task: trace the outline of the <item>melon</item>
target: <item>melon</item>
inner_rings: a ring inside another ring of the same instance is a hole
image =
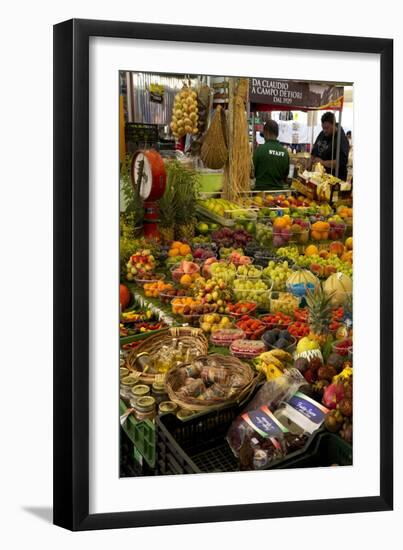
[[[331,274],[323,284],[324,291],[328,296],[332,295],[331,302],[335,307],[339,306],[344,304],[349,296],[351,296],[352,290],[352,279],[346,275],[342,273],[338,272],[338,273]]]
[[[131,299],[131,295],[130,291],[127,286],[123,285],[125,284],[120,284],[120,302],[122,309],[122,311],[126,309],[129,304]]]
[[[319,279],[310,271],[305,269],[301,269],[291,274],[287,281],[287,289],[295,295],[300,297],[305,295],[307,289],[314,290],[320,283]]]

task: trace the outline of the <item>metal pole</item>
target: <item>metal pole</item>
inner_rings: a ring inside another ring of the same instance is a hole
[[[342,111],[340,108],[339,113],[338,132],[337,136],[336,153],[336,174],[335,172],[336,177],[339,177],[339,166],[340,156],[341,136],[341,125],[342,115]]]

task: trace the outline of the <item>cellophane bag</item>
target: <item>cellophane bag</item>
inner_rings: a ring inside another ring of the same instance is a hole
[[[291,434],[287,428],[282,425],[273,413],[282,402],[286,401],[307,383],[304,378],[297,369],[287,369],[283,375],[265,383],[241,414],[233,422],[227,434],[227,440],[234,455],[240,459],[240,469],[262,469],[272,462],[281,459],[287,454],[302,447],[307,439],[304,434],[299,435]]]

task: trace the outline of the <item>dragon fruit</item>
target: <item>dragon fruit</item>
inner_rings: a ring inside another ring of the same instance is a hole
[[[327,408],[331,409],[335,409],[340,401],[344,398],[344,386],[339,383],[333,383],[328,386],[324,390],[322,402]]]

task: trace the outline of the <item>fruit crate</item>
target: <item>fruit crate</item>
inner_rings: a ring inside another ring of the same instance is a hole
[[[231,219],[228,219],[215,213],[199,204],[196,204],[196,212],[197,212],[206,218],[218,223],[223,226],[228,227],[233,227],[235,224],[235,220]]]
[[[154,422],[148,419],[142,421],[138,421],[131,413],[122,426],[123,430],[133,444],[136,450],[144,459],[150,468],[155,468],[156,448],[156,430]],[[127,408],[125,404],[121,399],[119,405],[120,415],[126,414]]]
[[[235,405],[180,421],[175,415],[168,414],[158,418],[156,422],[157,428],[157,467],[158,474],[165,475],[195,473],[231,472],[239,470],[239,464],[237,459],[233,454],[225,438],[232,421],[241,413],[243,406]],[[286,468],[288,464],[308,451],[315,437],[313,434],[303,448],[288,455],[284,459],[272,463],[267,469],[278,467]]]
[[[302,468],[315,467],[340,466],[347,466],[352,465],[353,460],[352,451],[352,446],[336,434],[325,431],[319,431],[313,440],[306,453],[288,460],[286,465],[279,464],[274,466],[274,468]]]

